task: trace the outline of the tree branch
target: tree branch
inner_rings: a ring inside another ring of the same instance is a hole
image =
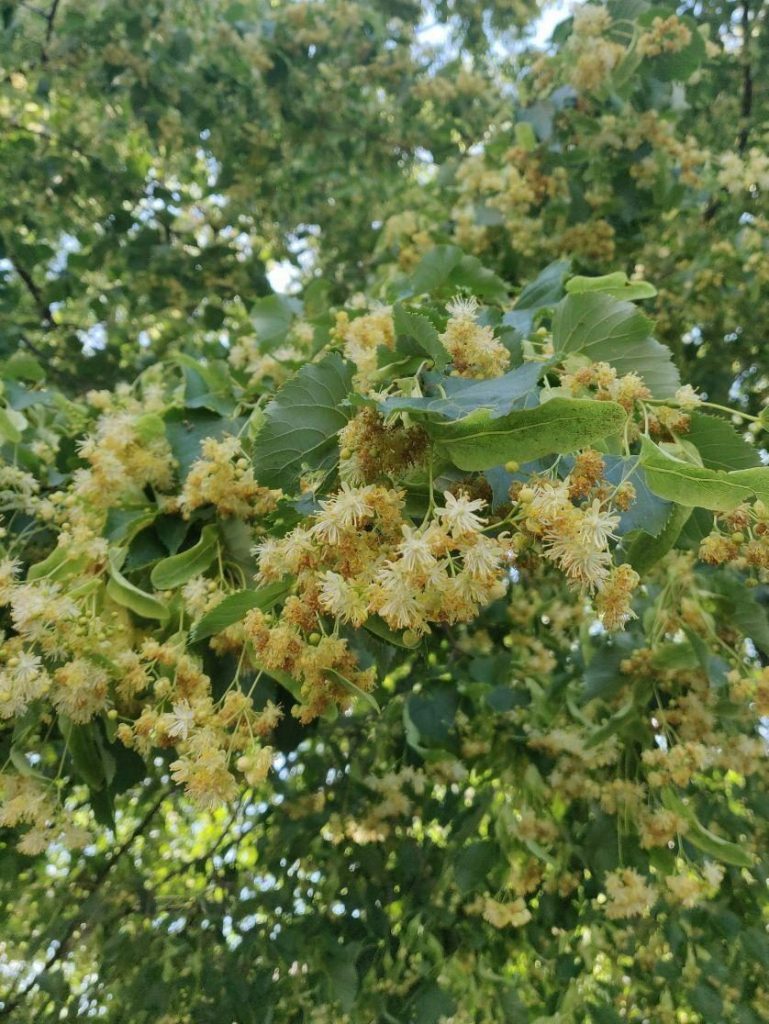
[[[45,40],[41,52],[41,63],[47,63],[48,57],[47,51],[52,39],[55,20],[60,3],[60,0],[53,0],[53,1],[46,18],[46,25]]]
[[[749,136],[753,97],[753,84],[750,45],[751,30],[749,2],[745,0],[743,5],[741,22],[743,38],[742,43],[743,85],[740,115],[741,115],[741,126],[738,139],[738,152],[743,153],[747,146]]]
[[[47,327],[55,326],[52,312],[49,305],[44,301],[42,293],[29,272],[20,264],[16,258],[12,256],[7,256],[14,270],[25,286],[34,301],[42,320]]]
[[[130,848],[136,839],[145,832],[153,817],[168,794],[168,790],[163,790],[149,808],[131,833],[93,877],[77,914],[70,919],[55,949],[49,953],[40,969],[0,1010],[0,1017],[9,1017],[16,1010],[39,981],[40,977],[53,967],[67,952],[70,941],[82,922],[82,910],[86,902],[100,887],[107,878],[114,867]]]

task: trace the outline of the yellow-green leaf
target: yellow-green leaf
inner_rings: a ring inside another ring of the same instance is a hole
[[[523,463],[554,453],[567,454],[596,443],[622,430],[627,416],[625,410],[616,403],[577,399],[556,398],[535,408],[515,411],[494,419],[484,409],[459,421],[429,424],[428,432],[455,465],[466,471],[485,470],[512,460]]]
[[[209,525],[203,528],[199,541],[192,547],[183,552],[167,557],[156,564],[151,573],[151,583],[159,590],[173,589],[206,570],[216,556],[218,545],[217,526]]]
[[[170,609],[161,601],[137,587],[124,577],[119,569],[125,555],[123,551],[112,550],[109,557],[110,569],[109,567],[110,578],[106,590],[107,596],[117,603],[127,608],[142,617],[157,619],[164,621],[170,617]]]

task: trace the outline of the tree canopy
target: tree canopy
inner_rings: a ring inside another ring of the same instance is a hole
[[[0,1020],[206,1024],[758,1023],[769,1020],[769,730],[769,458],[766,445],[769,128],[767,9],[756,0],[660,6],[641,0],[579,5],[555,19],[532,0],[291,0],[52,1],[47,5],[0,1]]]

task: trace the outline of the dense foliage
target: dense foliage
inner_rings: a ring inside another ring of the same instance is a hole
[[[530,43],[538,6],[513,2],[130,3],[54,0],[50,7],[0,2],[0,357],[0,629],[0,887],[0,1021],[106,1020],[170,1024],[570,1022],[769,1022],[769,761],[769,468],[763,448],[769,373],[764,354],[769,111],[761,68],[768,48],[765,10],[755,2],[659,7],[637,0],[578,6],[541,52]],[[269,287],[276,260],[294,264],[291,295]]]

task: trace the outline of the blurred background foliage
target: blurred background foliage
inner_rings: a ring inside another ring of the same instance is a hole
[[[284,341],[292,315],[302,308],[320,344],[330,329],[329,308],[363,294],[381,298],[436,245],[457,244],[520,291],[551,261],[568,259],[577,274],[623,269],[660,286],[649,308],[688,381],[718,401],[758,414],[769,393],[764,337],[769,315],[768,9],[760,1],[682,3],[675,8],[691,36],[672,54],[637,45],[654,20],[674,13],[641,0],[612,0],[591,16],[520,0],[262,2],[258,0],[54,0],[49,5],[0,0],[0,352],[7,380],[44,375],[67,396],[129,380],[170,354],[223,359],[238,343],[255,338],[266,356]],[[389,704],[380,718],[358,715],[300,730],[289,716],[278,734],[281,759],[268,792],[248,792],[235,807],[205,816],[170,794],[165,761],[149,777],[130,759],[119,765],[114,827],[77,857],[61,849],[37,859],[3,847],[0,1021],[99,1019],[130,1024],[189,1024],[566,1022],[755,1023],[769,1020],[765,784],[738,760],[697,791],[702,821],[764,853],[752,876],[732,851],[718,899],[685,908],[675,902],[632,924],[608,920],[598,904],[598,876],[621,865],[645,869],[676,854],[639,846],[627,808],[607,805],[589,784],[559,804],[544,778],[576,771],[564,750],[531,752],[520,721],[533,700],[542,727],[573,719],[583,699],[612,699],[620,658],[645,643],[643,620],[613,646],[593,636],[557,583],[545,577],[510,618],[491,611],[472,637],[441,637],[425,664],[408,651],[390,652]],[[703,583],[685,575],[649,591],[655,615],[679,613],[684,598],[727,632],[736,624],[766,650],[764,609],[740,603],[739,583],[713,572]],[[501,893],[510,872],[537,891],[526,929],[465,908],[484,893]],[[699,662],[695,643],[685,665],[657,663],[659,687]],[[53,413],[74,435],[78,412],[62,398]],[[520,824],[514,798],[522,793],[540,817]],[[620,716],[613,727],[632,761],[634,737]],[[578,652],[558,623],[584,627]],[[708,855],[688,844],[679,852],[701,867]]]

